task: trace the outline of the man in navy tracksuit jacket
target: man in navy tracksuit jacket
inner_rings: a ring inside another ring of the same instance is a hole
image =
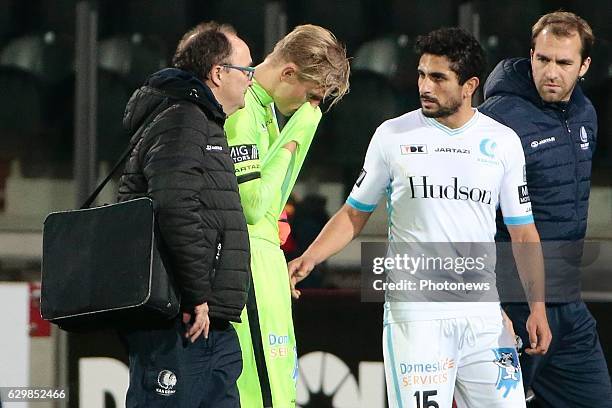
[[[593,41],[592,31],[585,21],[572,13],[557,12],[544,15],[533,27],[531,59],[519,58],[505,60],[499,63],[487,80],[484,88],[486,101],[478,108],[481,112],[510,127],[518,134],[522,142],[526,160],[525,174],[536,225],[542,240],[546,269],[547,313],[553,336],[549,350],[545,356],[533,356],[523,353],[521,359],[525,389],[532,388],[539,406],[559,408],[594,407],[612,407],[612,391],[609,374],[596,329],[596,322],[580,298],[579,267],[586,230],[591,174],[591,161],[596,144],[597,120],[594,108],[577,84],[588,69],[590,62],[589,54]],[[529,310],[527,303],[504,303],[504,308],[524,344],[530,344],[526,326]],[[498,286],[502,301],[516,301],[515,295],[509,294],[511,286],[520,288],[520,283],[508,284],[509,269],[516,275],[514,263],[507,264],[498,258]],[[496,241],[509,241],[509,234],[498,214]]]

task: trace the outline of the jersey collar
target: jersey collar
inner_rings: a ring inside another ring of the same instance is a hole
[[[261,85],[253,78],[252,86],[249,88],[259,102],[264,107],[273,103],[273,99]]]
[[[425,121],[427,123],[443,131],[449,135],[453,136],[458,135],[464,132],[469,128],[472,127],[477,120],[480,114],[476,108],[473,108],[474,114],[471,119],[459,128],[452,129],[440,123],[434,119],[424,116],[421,109],[420,111],[421,115]]]

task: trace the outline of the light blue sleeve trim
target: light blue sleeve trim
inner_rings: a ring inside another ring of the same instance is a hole
[[[508,217],[503,217],[504,223],[507,225],[520,225],[534,223],[534,220],[533,215],[524,215],[526,216]]]
[[[378,205],[370,205],[362,203],[349,196],[346,201],[347,204],[356,209],[363,212],[373,212],[377,206]]]

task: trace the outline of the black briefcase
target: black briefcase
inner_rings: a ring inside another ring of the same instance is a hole
[[[120,203],[94,208],[52,213],[45,220],[43,231],[43,253],[41,291],[41,316],[67,330],[83,330],[105,327],[118,327],[147,319],[170,319],[179,313],[179,299],[158,250],[159,242],[156,228],[153,201],[148,198],[140,198]]]
[[[163,244],[158,232],[153,201],[146,197],[100,207],[89,208],[100,192],[131,153],[138,139],[134,138],[133,145],[129,146],[107,176],[78,210],[50,213],[44,222],[41,288],[41,316],[68,331],[85,331],[106,328],[132,327],[136,324],[156,323],[173,318],[179,313],[180,300],[172,279],[165,266],[162,248]],[[144,124],[137,132],[141,134],[147,129]],[[162,112],[154,111],[150,117],[160,116]]]

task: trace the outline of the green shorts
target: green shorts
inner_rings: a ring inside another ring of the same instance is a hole
[[[251,250],[252,283],[247,304],[241,315],[242,323],[234,324],[241,345],[243,361],[243,370],[238,382],[241,405],[244,408],[272,407],[277,408],[294,408],[296,399],[297,363],[296,343],[293,326],[290,291],[286,261],[282,250],[276,245],[262,239],[251,239]]]

